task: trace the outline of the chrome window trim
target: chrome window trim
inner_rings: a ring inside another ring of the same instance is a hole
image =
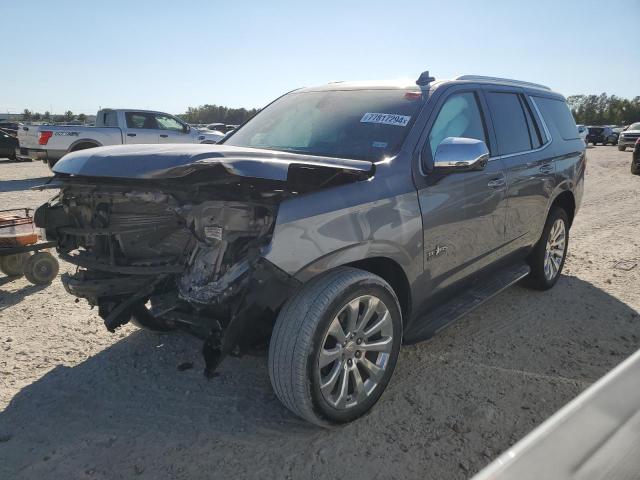
[[[527,95],[533,106],[536,112],[547,139],[546,143],[535,149],[531,149],[519,152],[516,152],[504,155],[495,156],[489,158],[489,161],[497,160],[517,156],[538,152],[548,147],[553,141],[552,137],[546,123],[536,102],[532,95]]]

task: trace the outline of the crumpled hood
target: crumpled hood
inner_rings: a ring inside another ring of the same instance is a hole
[[[52,167],[55,173],[75,176],[138,179],[166,179],[183,177],[198,170],[221,166],[231,175],[281,181],[288,181],[291,167],[297,167],[301,170],[330,170],[350,174],[360,179],[373,175],[374,166],[372,162],[366,161],[314,156],[268,150],[220,145],[194,144],[172,144],[168,145],[134,145],[101,147],[83,150],[67,154]]]

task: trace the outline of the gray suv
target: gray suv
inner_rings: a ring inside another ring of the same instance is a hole
[[[402,343],[414,343],[428,338],[488,298],[520,280],[539,291],[551,288],[560,276],[566,256],[569,231],[582,197],[586,150],[564,98],[539,84],[471,75],[438,82],[424,72],[415,83],[338,83],[296,90],[277,99],[218,145],[141,145],[104,147],[70,153],[54,166],[55,177],[47,187],[60,189],[60,193],[36,212],[36,222],[57,245],[59,256],[79,268],[61,278],[68,292],[96,306],[109,332],[130,321],[143,327],[161,331],[183,329],[204,339],[205,372],[210,376],[226,354],[242,354],[268,342],[268,370],[276,395],[291,411],[318,426],[352,421],[373,407],[390,381]]]

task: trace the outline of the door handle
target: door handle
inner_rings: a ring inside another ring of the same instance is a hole
[[[487,185],[490,188],[496,189],[504,187],[506,183],[504,178],[502,177],[498,177],[500,178],[495,178],[489,181]]]
[[[137,135],[134,133],[128,133],[127,136],[130,137],[134,137]]]
[[[160,134],[160,137],[163,138],[168,138],[168,134]]]
[[[543,173],[551,173],[553,170],[553,165],[549,164],[543,164],[539,169],[540,172]]]

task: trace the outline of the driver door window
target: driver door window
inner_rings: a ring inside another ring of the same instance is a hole
[[[181,133],[185,133],[185,128],[183,124],[173,117],[166,115],[156,115],[155,117],[159,130],[167,130]]]
[[[456,137],[471,138],[481,140],[488,144],[486,136],[484,123],[482,117],[476,96],[473,92],[465,92],[451,95],[442,106],[434,123],[429,134],[427,144],[430,150],[430,154],[423,157],[433,159],[438,146],[446,137]]]

